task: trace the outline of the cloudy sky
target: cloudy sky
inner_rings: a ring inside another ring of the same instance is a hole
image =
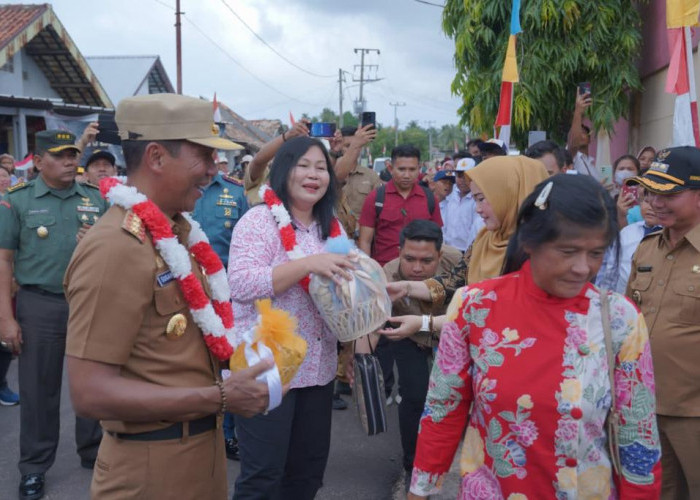
[[[326,107],[338,110],[338,69],[347,70],[343,110],[350,110],[359,93],[359,85],[351,80],[359,78],[360,57],[352,49],[361,47],[381,50],[365,57],[365,63],[379,66],[369,71],[369,77],[383,80],[365,85],[366,110],[377,111],[377,121],[388,126],[393,123],[394,109],[389,102],[407,103],[397,109],[401,127],[411,120],[417,120],[425,127],[430,120],[435,126],[457,122],[458,99],[451,95],[450,84],[454,75],[453,44],[441,31],[441,9],[415,0],[181,0],[181,9],[185,14],[182,25],[183,47],[183,92],[212,99],[215,91],[218,98],[246,118],[278,118],[287,123],[290,110],[296,118],[305,112],[313,116]],[[52,4],[55,12],[84,56],[159,54],[175,87],[176,83],[174,13],[175,0],[102,0],[98,2],[67,0],[54,0]],[[266,46],[237,19],[234,12],[272,48],[302,70],[287,62]]]

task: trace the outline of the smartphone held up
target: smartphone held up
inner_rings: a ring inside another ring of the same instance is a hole
[[[311,137],[328,138],[333,137],[336,131],[336,124],[327,122],[319,122],[315,123],[308,123],[309,134]]]
[[[372,128],[376,128],[376,113],[374,112],[363,112],[361,116],[361,127],[364,127],[368,125],[372,125]]]
[[[630,197],[634,199],[633,205],[639,205],[638,187],[634,185],[628,185],[626,184],[621,187],[621,192],[620,196],[624,198],[628,198]]]

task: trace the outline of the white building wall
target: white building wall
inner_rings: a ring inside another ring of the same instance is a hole
[[[23,95],[22,78],[22,63],[21,54],[17,53],[12,58],[11,62],[6,65],[0,72],[0,94],[13,95]]]
[[[639,107],[639,123],[631,127],[630,138],[632,146],[631,150],[635,155],[643,146],[652,145],[656,150],[671,146],[672,137],[673,115],[676,94],[665,93],[665,87],[668,70],[667,67],[642,80],[644,88]],[[697,50],[693,54],[696,88],[700,93],[700,56]]]
[[[23,49],[21,52],[23,63],[23,71],[27,73],[28,78],[24,82],[24,95],[30,97],[37,98],[60,98],[59,94],[52,88],[47,79],[32,57],[28,55]]]
[[[27,55],[25,50],[23,49],[13,56],[12,65],[12,72],[6,71],[0,71],[0,94],[11,95],[19,97],[44,98],[60,98],[56,91],[52,88],[44,74],[37,65],[31,56]]]

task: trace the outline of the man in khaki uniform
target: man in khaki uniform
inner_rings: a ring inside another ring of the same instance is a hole
[[[437,346],[437,332],[430,332],[431,315],[441,315],[445,313],[446,305],[437,306],[415,299],[406,298],[393,303],[391,316],[419,315],[423,317],[423,329],[410,337],[388,333],[387,337],[395,341],[389,344],[398,369],[400,402],[398,411],[400,431],[403,451],[403,463],[408,479],[412,470],[420,418],[424,408],[429,378],[429,360],[432,355],[432,346]],[[388,262],[383,268],[388,282],[408,281],[422,281],[449,270],[463,258],[461,252],[455,248],[443,245],[442,229],[435,222],[428,220],[414,220],[405,226],[400,233],[400,254],[398,258]]]
[[[341,130],[343,141],[341,152],[336,163],[341,170],[344,164],[348,172],[343,189],[343,193],[352,216],[358,221],[364,201],[368,194],[381,183],[378,174],[371,169],[358,165],[358,160],[362,150],[376,135],[376,130],[370,125],[356,129],[352,127],[345,127]]]
[[[243,181],[245,193],[250,207],[263,203],[258,192],[262,184],[267,182],[269,173],[268,166],[284,142],[295,137],[303,137],[309,135],[308,122],[304,120],[300,120],[294,124],[292,128],[288,131],[284,132],[264,145],[254,157],[249,161],[249,165],[245,168]]]
[[[266,361],[234,374],[222,383],[219,379],[219,366],[208,350],[199,327],[195,323],[177,279],[155,247],[145,222],[132,211],[115,204],[86,236],[70,262],[63,282],[70,308],[66,350],[72,399],[77,414],[100,419],[104,432],[95,467],[91,489],[91,498],[108,499],[141,498],[225,499],[227,495],[226,464],[220,417],[226,410],[249,417],[265,410],[268,404],[268,387],[254,378],[271,366]],[[217,172],[213,157],[215,149],[235,149],[237,144],[218,137],[213,123],[210,102],[172,94],[157,94],[123,99],[115,112],[127,166],[128,183],[149,199],[163,212],[180,244],[186,247],[191,226],[180,212],[191,211],[201,194],[200,190]],[[193,257],[187,253],[194,274],[209,295],[209,287]]]
[[[18,368],[21,403],[20,410],[20,457],[18,466],[20,471],[19,498],[25,500],[35,500],[42,497],[45,491],[45,475],[54,462],[59,441],[60,419],[60,400],[67,326],[68,307],[62,286],[62,278],[77,243],[107,210],[107,205],[95,187],[75,180],[80,152],[71,133],[59,130],[49,130],[36,133],[36,151],[34,162],[41,174],[35,179],[11,188],[0,204],[0,342],[11,351],[20,354]],[[100,428],[96,421],[76,416],[76,443],[82,466],[92,469],[101,437]],[[20,286],[16,296],[16,321],[12,307],[12,277]]]
[[[639,305],[648,325],[656,386],[656,406],[662,450],[662,500],[700,499],[700,149],[692,147],[678,147],[659,151],[649,170],[642,176],[629,179],[627,183],[636,183],[646,189],[646,197],[664,229],[648,236],[641,242],[633,259],[627,294]]]

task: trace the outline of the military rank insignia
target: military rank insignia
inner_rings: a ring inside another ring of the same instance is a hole
[[[219,206],[234,207],[238,206],[233,196],[229,194],[228,188],[224,188],[222,194],[220,194],[216,204]]]

